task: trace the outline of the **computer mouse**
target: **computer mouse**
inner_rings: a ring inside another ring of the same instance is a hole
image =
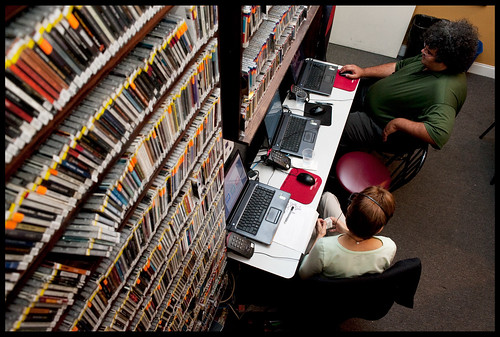
[[[352,75],[352,72],[350,71],[345,71],[343,72],[339,72],[339,75],[345,77],[346,77],[347,74]]]
[[[316,182],[314,177],[308,173],[304,172],[297,174],[297,181],[298,181],[306,185],[311,186],[315,184],[315,182]]]
[[[324,114],[326,111],[327,110],[323,107],[319,105],[318,106],[312,107],[309,111],[308,113],[311,115],[316,116]]]

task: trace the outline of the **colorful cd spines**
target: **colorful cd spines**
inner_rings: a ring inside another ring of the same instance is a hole
[[[96,271],[106,277],[99,280],[100,292],[86,286],[79,296],[90,299],[85,306],[75,303],[74,308],[87,308],[77,316],[73,310],[63,325],[67,327],[73,316],[78,322],[69,329],[92,330],[101,324],[116,291],[128,276],[130,259],[139,257],[146,237],[137,226],[126,243],[116,230],[132,200],[137,200],[137,191],[145,181],[151,179],[151,169],[147,160],[160,157],[169,150],[178,135],[172,137],[167,121],[172,113],[165,109],[163,114],[152,110],[155,100],[166,87],[159,86],[160,76],[165,76],[167,68],[158,69],[160,58],[168,64],[165,50],[158,50],[151,63],[139,67],[120,81],[120,74],[126,73],[127,67],[141,65],[128,58],[116,73],[105,79],[61,125],[56,134],[30,159],[31,164],[11,182],[8,197],[12,201],[8,210],[11,221],[19,219],[17,213],[31,211],[42,216],[45,211],[53,221],[34,225],[40,227],[49,223],[60,224],[84,192],[95,183],[104,166],[108,165],[137,125],[134,121],[143,119],[142,115],[155,115],[145,125],[133,156],[117,160],[118,167],[110,170],[110,175],[99,179],[96,193],[89,198],[76,217],[68,226],[61,240],[54,247],[54,253],[87,255],[91,251],[111,259],[111,266]],[[185,72],[174,106],[178,121],[177,128],[182,128],[188,120],[193,120],[187,146],[181,161],[195,162],[220,120],[220,106],[218,99],[208,108],[201,105],[217,81],[219,71],[216,39],[195,63],[192,71]],[[189,59],[192,51],[196,49],[193,36],[203,36],[203,40],[217,28],[217,11],[215,7],[195,6],[185,13],[204,13],[195,17],[196,23],[187,21],[181,24],[171,40],[172,55]],[[88,37],[100,43],[98,48],[113,49],[113,43],[119,39],[117,28],[118,16],[111,16],[106,10],[112,11],[115,6],[98,6],[89,9],[82,6],[74,9],[73,16],[91,14],[104,35]],[[145,197],[153,200],[154,207],[148,210],[153,217],[148,220],[151,229],[172,202],[171,170],[162,170],[159,189],[148,190]],[[188,239],[188,246],[199,229],[201,219],[198,212],[192,188],[188,188],[181,202],[186,217],[192,216],[187,229],[183,231],[183,240]],[[144,263],[148,266],[146,273],[158,268],[162,244],[171,246],[180,232],[175,232],[172,222],[164,228],[155,250]],[[75,60],[88,58],[90,54],[80,54],[73,48],[73,59],[63,58],[74,73],[81,75],[84,71]],[[188,182],[186,170],[195,166],[179,163],[175,165],[184,173],[184,181]],[[155,302],[149,301],[145,313],[149,315],[151,308],[157,308],[158,300],[157,296]],[[70,88],[72,84],[62,83],[53,84],[60,91]],[[203,118],[192,119],[196,110],[203,110]],[[49,41],[57,42],[58,34],[47,35]],[[71,22],[54,29],[62,34],[61,27],[68,28]],[[31,324],[26,321],[19,329],[29,329]],[[191,26],[202,28],[195,33],[188,31]],[[26,288],[22,293],[25,298],[32,298]],[[16,280],[15,273],[10,273],[9,279]],[[38,282],[32,281],[29,286],[38,286]],[[117,242],[119,250],[110,248]],[[24,221],[29,223],[31,217],[25,216]],[[142,292],[138,286],[136,296]],[[65,181],[70,188],[63,188]],[[47,328],[55,326],[53,321]],[[23,222],[14,221],[17,226]],[[177,257],[182,257],[180,249]]]

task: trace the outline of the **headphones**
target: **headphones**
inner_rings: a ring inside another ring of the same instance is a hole
[[[387,221],[390,217],[383,207],[373,198],[368,195],[361,193],[355,192],[357,193],[352,193],[349,197],[348,202],[349,200],[349,204],[350,204],[352,200],[356,195],[360,195],[371,200],[373,202],[383,211],[387,219]]]

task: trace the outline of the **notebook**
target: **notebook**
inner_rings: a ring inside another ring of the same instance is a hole
[[[332,64],[315,59],[307,58],[302,62],[299,60],[293,71],[297,71],[300,75],[296,81],[296,84],[305,90],[317,94],[329,96],[332,92],[333,86],[337,71],[337,67]]]
[[[308,148],[314,149],[321,122],[320,120],[308,117],[297,115],[283,109],[278,89],[275,94],[267,111],[264,119],[264,123],[270,147],[274,150],[279,151],[302,158],[302,153],[303,149]]]
[[[236,152],[230,165],[225,168],[224,196],[226,224],[227,230],[232,231],[256,241],[270,245],[273,239],[290,198],[290,193],[282,191],[266,184],[249,179],[243,164],[239,151]]]

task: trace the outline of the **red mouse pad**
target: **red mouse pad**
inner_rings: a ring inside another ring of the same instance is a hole
[[[321,177],[303,169],[297,168],[293,168],[290,172],[280,188],[283,192],[284,191],[291,193],[291,197],[292,199],[304,204],[308,204],[312,202],[318,190],[321,185],[322,181]],[[315,184],[310,186],[304,184],[298,181],[297,180],[297,175],[303,172],[307,173],[315,178]]]
[[[359,79],[357,79],[353,80],[340,75],[338,69],[337,72],[334,82],[333,87],[344,90],[348,91],[352,91],[355,89]]]

